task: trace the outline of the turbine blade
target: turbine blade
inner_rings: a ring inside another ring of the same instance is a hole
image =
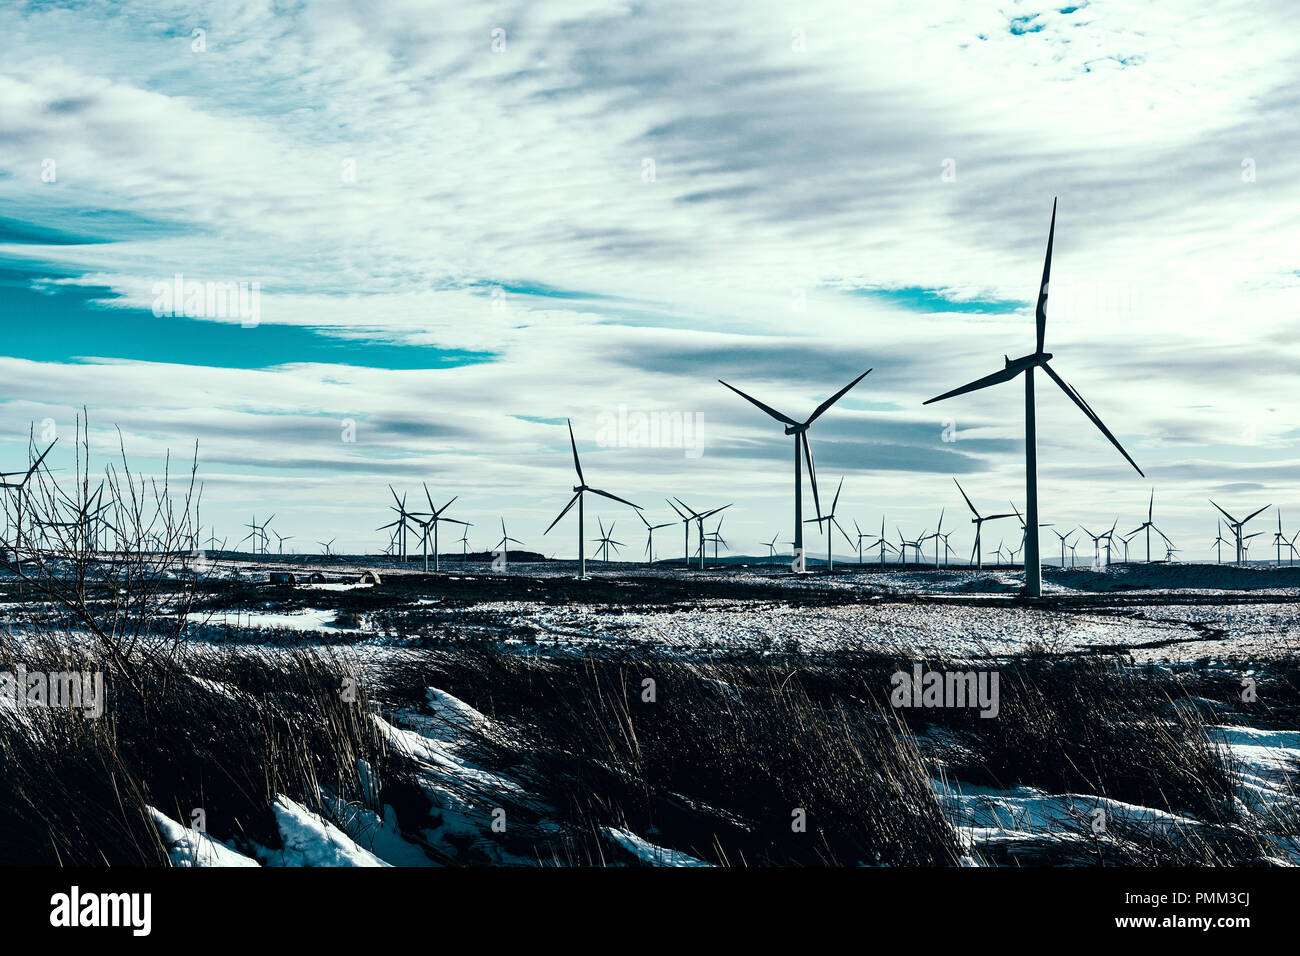
[[[821,517],[818,488],[816,477],[814,464],[809,441],[806,432],[799,433],[806,461],[813,494],[817,517]]]
[[[1046,305],[1048,296],[1056,211],[1056,201],[1054,197],[1051,222],[1039,294],[1036,309],[1037,353],[1042,353],[1044,349],[1046,318]]]
[[[831,514],[834,515],[840,493],[842,489],[843,481],[843,477],[841,477],[837,490],[832,503]]]
[[[1212,505],[1228,518],[1230,525],[1234,525],[1238,524],[1235,518],[1225,511],[1225,510],[1210,499]]]
[[[576,470],[580,480],[580,484],[586,484],[584,479],[576,447],[576,442],[574,438],[571,422],[571,420],[567,419],[570,434],[571,446]]]
[[[593,493],[628,505],[640,511],[642,507],[622,498],[598,489],[590,488],[588,490]]]
[[[782,422],[796,427],[799,423],[758,400],[723,381],[719,379],[718,381],[726,387],[753,404],[775,419]]]
[[[819,405],[805,423],[805,425],[810,425],[863,378],[873,370],[870,368],[864,372],[829,398]]]
[[[923,403],[928,405],[932,403],[1008,381],[1012,380],[1024,370],[1019,367],[1003,369],[930,399]]]
[[[1265,507],[1258,510],[1254,512],[1247,517],[1241,522],[1243,525],[1248,522],[1271,506],[1272,505],[1266,505]]]
[[[1145,476],[1141,469],[1078,392],[1064,381],[1051,367],[1048,363],[1044,362],[1041,366],[1066,394],[1095,425],[1124,457],[1140,475]]]
[[[967,496],[959,482],[958,483],[954,476],[954,482],[957,486],[969,508],[976,517],[980,517],[978,512],[974,507],[968,496]]]

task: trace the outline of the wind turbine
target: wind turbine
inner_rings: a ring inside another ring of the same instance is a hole
[[[776,555],[776,540],[780,533],[774,535],[770,542],[764,543],[764,546],[769,549],[769,563],[774,562]]]
[[[807,519],[806,523],[816,523],[820,526],[825,522],[825,532],[827,536],[827,565],[828,573],[833,570],[833,557],[832,553],[833,529],[838,529],[852,548],[853,542],[836,519],[835,511],[844,480],[842,476],[833,500],[830,512],[813,519]]]
[[[673,505],[675,511],[682,516],[689,529],[689,521],[696,520],[699,542],[700,569],[705,567],[705,535],[703,523],[705,519],[730,507],[730,504],[699,513],[695,512],[679,498],[675,500],[689,513],[689,518]],[[686,539],[687,550],[686,563],[689,568],[689,531],[687,529]]]
[[[464,529],[460,543],[462,543],[462,562],[467,564],[468,538],[468,529],[469,525],[468,523]]]
[[[1065,568],[1065,551],[1068,544],[1067,540],[1070,535],[1074,533],[1076,529],[1072,528],[1068,531],[1063,533],[1058,531],[1053,530],[1053,533],[1057,535],[1060,542],[1060,567]]]
[[[960,484],[954,477],[954,481],[973,515],[972,523],[976,525],[975,541],[972,551],[972,557],[978,569],[982,569],[982,539],[981,535],[982,525],[985,521],[1011,517],[1012,513],[997,514],[985,516],[981,516],[969,498]]]
[[[243,525],[253,530],[239,542],[240,544],[252,537],[253,553],[257,555],[259,542],[261,542],[261,554],[266,555],[270,538],[266,530],[274,516],[274,514],[259,525],[254,514],[251,524]]]
[[[1279,568],[1281,565],[1281,547],[1282,543],[1287,541],[1282,532],[1280,505],[1277,509],[1278,524],[1276,532],[1273,539],[1277,547],[1277,556],[1276,563]]]
[[[15,513],[15,549],[21,548],[23,532],[22,513],[23,496],[27,483],[57,442],[57,437],[47,447],[25,472],[0,473],[0,489],[15,490]],[[20,474],[24,477],[16,482],[8,480]]]
[[[804,422],[800,423],[725,382],[719,379],[720,383],[757,407],[776,420],[785,424],[784,434],[794,437],[794,546],[796,554],[803,555],[802,485],[801,470],[803,461],[807,462],[810,483],[812,488],[817,516],[821,516],[813,457],[807,434],[809,427],[827,410],[872,370],[868,369],[818,406]]]
[[[645,553],[650,564],[654,564],[653,531],[670,526],[672,522],[651,525],[645,517],[641,510],[634,511],[642,521],[647,531],[647,541]]]
[[[1288,547],[1290,550],[1288,566],[1293,566],[1297,552],[1296,541],[1300,536],[1300,531],[1297,532],[1288,542]]]
[[[408,552],[406,536],[409,522],[420,523],[416,519],[416,514],[405,510],[406,493],[399,499],[390,483],[389,488],[397,507],[389,506],[389,509],[398,513],[398,518],[388,524],[381,526],[377,530],[395,529],[394,534],[400,538],[400,559],[405,563],[408,559]]]
[[[859,557],[859,565],[863,565],[863,547],[862,543],[863,539],[872,537],[870,533],[862,532],[858,523],[854,519],[856,541]]]
[[[579,579],[586,579],[585,563],[584,530],[584,494],[589,492],[628,505],[639,511],[640,506],[607,492],[591,487],[586,484],[576,447],[571,421],[567,419],[575,468],[580,484],[573,487],[574,496],[546,530],[543,535],[548,533],[572,507],[576,502],[578,510]],[[505,538],[503,521],[503,541]]]
[[[603,523],[598,516],[598,526],[600,530],[600,537],[596,540],[600,543],[599,551],[601,555],[600,561],[609,562],[609,552],[612,546],[617,556],[617,546],[624,546],[623,542],[619,542],[612,538],[615,522],[612,522],[609,530],[607,532],[603,527]]]
[[[1120,538],[1124,548],[1124,563],[1129,563],[1129,545],[1135,534],[1130,534],[1126,537],[1122,536]]]
[[[1090,530],[1081,525],[1081,531],[1092,540],[1094,548],[1094,562],[1100,561],[1100,542],[1106,538],[1106,531],[1099,535],[1093,534]]]
[[[1009,502],[1013,508],[1013,512],[1021,525],[1022,529],[1022,542],[1018,549],[1011,550],[1010,553],[1013,558],[1019,553],[1026,549],[1028,533],[1027,528],[1028,526],[1025,519],[1013,502]],[[1038,528],[1048,527],[1052,527],[1052,523],[1040,523]]]
[[[323,547],[323,553],[327,556],[332,555],[332,545],[337,537],[329,539],[328,541],[317,541],[317,544]]]
[[[273,530],[272,533],[278,538],[278,554],[283,555],[283,546],[285,541],[293,540],[294,536],[284,536]]]
[[[714,545],[714,560],[717,561],[719,545],[730,547],[720,533],[721,524],[725,519],[725,515],[720,517],[717,525],[713,531],[709,533],[708,538]]]
[[[1014,360],[1007,357],[1004,369],[928,400],[927,404],[1008,381],[1023,373],[1025,377],[1025,401],[1027,525],[1039,527],[1034,369],[1040,368],[1050,377],[1141,475],[1141,470],[1078,392],[1058,376],[1050,364],[1052,354],[1044,351],[1047,303],[1056,210],[1056,203],[1054,199],[1051,225],[1036,308],[1036,348],[1033,353]],[[1037,534],[1027,537],[1028,545],[1025,561],[1025,594],[1032,598],[1041,597],[1041,567],[1038,538]]]
[[[1217,551],[1217,562],[1222,565],[1222,545],[1228,542],[1222,537],[1223,523],[1222,519],[1219,519],[1216,537],[1211,544]]]
[[[942,523],[946,509],[941,508],[941,513],[936,532],[930,534],[921,539],[922,541],[933,539],[935,542],[935,568],[938,569],[940,565],[940,553],[939,542],[942,537]],[[919,562],[919,553],[918,555],[918,564]]]
[[[470,523],[459,520],[443,517],[444,513],[459,496],[454,496],[440,509],[436,508],[433,504],[427,483],[422,483],[430,511],[422,515],[427,519],[422,522],[416,519],[423,529],[422,540],[424,572],[428,571],[429,530],[432,526],[433,535],[435,572],[440,570],[440,564],[438,538],[438,526],[440,522],[444,522],[462,525],[468,527]]]
[[[1244,526],[1251,520],[1272,506],[1267,505],[1241,520],[1235,518],[1211,499],[1210,503],[1228,519],[1228,526],[1235,536],[1236,552],[1236,563],[1241,564],[1244,558],[1244,539],[1242,533]]]
[[[944,556],[943,565],[945,569],[950,567],[950,555],[956,551],[950,547],[949,539],[954,532],[948,532],[940,535],[943,542]]]
[[[1149,501],[1148,519],[1131,532],[1130,536],[1140,531],[1146,531],[1146,541],[1147,563],[1151,563],[1150,548],[1150,533],[1153,529],[1163,538],[1163,532],[1153,524],[1153,511],[1154,489],[1152,489]]]
[[[884,567],[886,554],[887,550],[891,550],[898,554],[898,551],[888,540],[885,536],[885,519],[882,514],[881,532],[876,542],[868,546],[865,550],[869,551],[875,548],[880,548],[880,563],[882,568]]]
[[[906,565],[906,548],[911,547],[914,551],[918,566],[921,560],[921,543],[927,539],[927,534],[925,529],[916,540],[908,540],[904,539],[901,530],[896,527],[900,541],[899,553],[901,557],[903,565]]]
[[[514,543],[523,545],[523,542],[509,536],[505,526],[504,517],[501,517],[501,523],[503,535],[501,541],[497,543],[495,550],[499,551],[502,555],[504,562],[508,562],[508,543]],[[564,512],[562,512],[560,517],[562,517]],[[585,567],[585,558],[584,560],[584,569]]]

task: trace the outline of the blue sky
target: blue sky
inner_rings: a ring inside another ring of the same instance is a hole
[[[876,527],[883,511],[910,534],[963,507],[950,476],[988,507],[1024,498],[1019,390],[1008,386],[923,409],[921,401],[1032,349],[1032,306],[1053,197],[1061,197],[1047,341],[1059,371],[1081,391],[1151,477],[1142,482],[1059,394],[1039,390],[1043,520],[1135,526],[1153,485],[1165,527],[1190,554],[1206,554],[1214,531],[1210,494],[1249,510],[1271,501],[1290,511],[1299,421],[1287,400],[1297,357],[1299,148],[1294,81],[1300,35],[1271,27],[1289,12],[1254,3],[925,4],[859,3],[612,4],[572,0],[479,6],[382,1],[370,4],[126,3],[0,4],[0,454],[16,468],[33,421],[69,431],[78,408],[90,410],[94,451],[106,461],[121,429],[130,454],[148,467],[199,442],[207,521],[232,532],[253,503],[302,541],[337,535],[347,549],[376,548],[389,484],[415,492],[423,480],[481,527],[510,515],[511,533],[538,551],[572,554],[572,528],[541,536],[572,484],[563,420],[572,417],[592,482],[661,512],[666,494],[707,504],[736,500],[727,522],[733,547],[750,551],[790,524],[788,443],[777,427],[716,383],[720,377],[798,415],[868,367],[875,369],[812,433],[823,483],[845,475],[845,513]],[[699,415],[704,450],[596,446],[599,422],[619,410]],[[253,328],[228,315],[156,315],[157,288],[177,276],[200,283],[258,285],[259,319]]]

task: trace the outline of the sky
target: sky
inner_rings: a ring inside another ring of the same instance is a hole
[[[1143,468],[1142,479],[1043,375],[1037,389],[1041,520],[1059,527],[1136,528],[1154,489],[1156,522],[1190,558],[1206,558],[1216,530],[1210,496],[1236,514],[1279,505],[1287,534],[1300,530],[1295,474],[1300,413],[1288,398],[1297,361],[1300,39],[1285,4],[1252,2],[908,3],[900,2],[530,3],[125,3],[0,3],[0,471],[23,467],[30,428],[71,437],[77,412],[88,410],[96,467],[124,448],[146,472],[198,448],[204,523],[232,542],[272,512],[289,549],[376,551],[386,543],[390,483],[410,504],[460,496],[448,514],[471,522],[470,547],[494,546],[502,520],[528,550],[572,557],[578,544],[572,517],[543,536],[575,484],[565,419],[571,419],[588,482],[641,505],[653,524],[673,520],[668,495],[701,509],[733,502],[721,530],[732,552],[758,554],[793,531],[791,442],[777,423],[717,383],[721,378],[798,420],[861,372],[873,370],[810,430],[823,495],[844,478],[839,520],[910,537],[944,519],[955,549],[968,554],[972,535],[954,476],[984,513],[1024,507],[1023,390],[1018,381],[926,407],[922,402],[1033,350],[1033,312],[1053,199],[1059,201],[1047,333],[1054,368],[1080,392]],[[647,448],[615,423],[665,415],[693,424],[690,443]],[[244,291],[244,310],[167,300],[175,283]],[[646,541],[630,508],[590,505],[636,557]],[[70,437],[49,459],[61,474],[73,469]],[[985,542],[1020,540],[1018,528],[992,523]],[[681,547],[670,530],[655,538],[663,556]],[[1249,530],[1274,530],[1273,511]]]

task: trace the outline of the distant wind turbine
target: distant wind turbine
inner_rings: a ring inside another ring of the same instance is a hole
[[[1235,518],[1211,499],[1210,503],[1228,519],[1228,527],[1234,533],[1236,549],[1236,563],[1240,564],[1244,560],[1246,548],[1242,532],[1248,522],[1266,510],[1271,504],[1257,510],[1241,520]]]
[[[589,492],[627,505],[639,511],[640,506],[624,499],[586,484],[576,447],[571,421],[566,419],[570,435],[572,455],[579,484],[573,487],[574,496],[543,533],[548,534],[576,503],[578,507],[578,539],[579,579],[586,579],[584,535],[584,495]]]
[[[438,527],[441,522],[460,525],[468,527],[469,523],[461,520],[444,517],[445,512],[459,496],[453,496],[440,510],[434,506],[427,484],[422,482],[423,488],[430,511],[415,517],[416,523],[422,527],[423,571],[428,572],[429,546],[429,533],[431,528],[433,535],[434,563],[435,572],[440,570],[440,564],[438,536]],[[418,517],[423,517],[425,521],[419,521]]]
[[[786,426],[784,430],[785,434],[794,437],[794,547],[797,555],[803,552],[802,488],[801,468],[802,462],[806,461],[817,514],[821,516],[813,458],[807,432],[811,425],[827,410],[872,370],[868,369],[818,406],[806,420],[800,423],[729,384],[719,379],[720,383]]]
[[[971,561],[976,564],[977,569],[982,569],[982,524],[986,521],[1012,517],[1014,513],[1006,513],[981,516],[960,484],[954,477],[954,481],[973,515],[972,523],[976,525],[976,530]]]
[[[649,563],[653,564],[655,560],[654,556],[653,541],[653,531],[671,526],[672,522],[651,525],[641,510],[634,511],[642,521],[647,533],[647,541],[645,550],[645,554]]]
[[[504,560],[508,562],[508,544],[513,543],[523,545],[522,541],[513,538],[508,535],[503,517],[501,517],[501,525],[503,534],[502,538],[497,544],[495,550],[499,551],[502,555]],[[561,517],[564,515],[562,511]],[[555,525],[553,521],[552,527]]]
[[[827,536],[827,566],[828,572],[833,571],[833,557],[832,552],[833,530],[838,529],[852,548],[853,542],[836,519],[835,511],[844,480],[842,476],[840,481],[829,512],[813,519],[807,519],[806,523],[816,523],[820,526],[825,523],[824,530]]]

